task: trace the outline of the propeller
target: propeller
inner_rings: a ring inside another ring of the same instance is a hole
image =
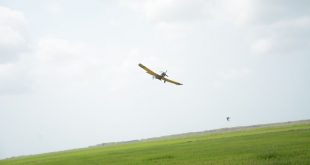
[[[167,74],[167,69],[165,72],[162,71],[160,72],[165,74],[163,75],[169,77]]]

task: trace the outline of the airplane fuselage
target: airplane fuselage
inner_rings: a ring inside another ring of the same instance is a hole
[[[155,76],[153,77],[159,80],[163,80],[161,79],[165,76],[158,75],[160,76]]]
[[[156,79],[161,80],[166,76],[166,73],[164,71],[162,74],[154,76]]]

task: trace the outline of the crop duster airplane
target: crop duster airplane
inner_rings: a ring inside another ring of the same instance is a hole
[[[162,74],[158,74],[151,70],[145,66],[141,64],[138,65],[143,69],[149,74],[153,76],[153,80],[155,78],[161,81],[162,80],[164,80],[164,84],[165,82],[169,82],[177,85],[184,85],[180,83],[169,79],[167,78],[166,79],[166,75],[167,77],[169,76],[166,74],[167,72],[168,71],[164,72],[160,73]]]

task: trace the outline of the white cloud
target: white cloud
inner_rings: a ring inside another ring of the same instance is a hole
[[[251,51],[256,54],[262,55],[263,54],[269,53],[271,51],[273,44],[272,39],[270,38],[261,38],[254,42],[251,46]]]
[[[251,21],[254,15],[253,10],[253,6],[256,4],[252,1],[240,0],[235,1],[223,0],[218,1],[212,0],[195,0],[191,1],[185,0],[156,0],[138,1],[134,1],[120,0],[122,5],[131,9],[143,15],[145,19],[149,22],[154,24],[157,29],[162,33],[162,35],[168,39],[174,39],[176,40],[190,35],[206,23],[211,23],[221,22],[221,24],[225,24],[244,25]]]
[[[135,75],[134,73],[138,67],[139,60],[151,61],[150,60],[142,57],[139,49],[130,48],[130,49],[99,48],[83,42],[68,40],[49,36],[41,39],[34,49],[34,54],[32,58],[33,63],[31,71],[32,78],[37,89],[36,90],[61,91],[65,93],[65,91],[69,92],[71,90],[75,91],[84,90],[94,90],[98,92],[117,92],[127,87],[127,86]]]
[[[119,0],[123,7],[124,6],[133,10],[143,15],[146,21],[155,25],[155,26],[162,34],[162,35],[168,39],[178,39],[187,36],[201,20],[204,20],[210,13],[210,9],[212,5],[212,1],[195,0],[191,1],[183,0],[155,0],[139,1],[135,1]]]
[[[2,6],[0,6],[0,26],[8,26],[12,28],[13,29],[22,29],[25,24],[26,24],[26,20],[23,13],[19,11],[15,10]]]
[[[47,1],[46,6],[45,4],[45,8],[51,15],[56,16],[61,16],[62,13],[63,15],[64,9],[63,4],[61,0],[53,0],[51,1]]]
[[[214,81],[213,82],[213,87],[218,88],[222,87],[226,82],[234,81],[238,81],[241,80],[246,77],[250,75],[251,71],[251,69],[247,67],[242,67],[240,68],[232,68],[221,71],[218,72],[216,76]]]
[[[309,42],[308,38],[310,37],[310,21],[309,17],[300,16],[295,18],[289,19],[285,19],[287,20],[282,19],[271,24],[267,24],[257,25],[258,28],[255,29],[255,31],[252,31],[255,37],[251,45],[251,51],[255,54],[261,55],[265,54],[284,54],[291,53],[302,50],[308,49]]]
[[[17,11],[6,7],[0,6],[0,37],[1,35],[0,42],[0,64],[3,63],[14,61],[17,59],[21,52],[25,50],[27,46],[27,42],[25,36],[25,30],[26,20],[22,12]]]
[[[187,24],[181,22],[175,23],[171,23],[161,22],[156,26],[157,28],[163,35],[167,39],[171,39],[171,40],[175,39],[179,39],[187,36],[193,29],[193,27]]]
[[[67,40],[53,37],[44,37],[39,40],[37,45],[36,50],[38,57],[43,62],[50,62],[59,63],[63,62],[66,63],[72,61],[79,58],[81,55],[80,51],[81,52],[83,48],[83,45],[78,43],[73,43]]]
[[[252,2],[255,3],[255,10],[253,10],[251,20],[246,24],[248,28],[252,28],[251,29],[248,34],[250,43],[250,49],[253,54],[262,55],[273,55],[296,54],[296,52],[301,52],[308,49],[310,43],[308,39],[310,36],[310,32],[309,1],[305,1],[302,3],[293,2],[289,1],[258,1],[256,0]]]
[[[292,19],[280,20],[272,24],[272,26],[276,27],[277,28],[283,28],[281,27],[290,28],[306,29],[310,28],[310,17],[308,16],[302,16]]]
[[[0,95],[7,94],[17,94],[22,93],[26,91],[30,88],[31,84],[29,80],[26,75],[27,69],[23,62],[19,61],[19,60],[23,53],[24,55],[27,48],[27,40],[25,36],[25,32],[26,20],[22,12],[5,7],[0,6],[0,63]]]
[[[18,31],[15,30],[9,27],[0,27],[0,36],[1,34],[0,43],[1,47],[13,47],[24,43],[25,41],[25,40]]]
[[[0,65],[0,95],[20,94],[26,92],[30,90],[31,86],[31,81],[27,76],[27,69],[29,69],[22,64],[20,63],[6,63],[8,64],[4,64]]]
[[[81,42],[75,42],[68,40],[52,37],[44,37],[39,40],[37,44],[34,48],[34,53],[32,57],[33,63],[31,71],[32,78],[41,90],[45,88],[45,87],[49,85],[53,87],[46,89],[55,89],[59,90],[68,87],[74,87],[87,85],[87,82],[93,79],[94,74],[98,72],[94,68],[98,67],[100,61],[96,55],[99,54],[92,52],[93,48],[92,48]]]
[[[193,21],[205,21],[209,19],[220,19],[224,21],[231,21],[236,24],[242,24],[246,23],[252,19],[254,15],[254,6],[256,5],[255,1],[239,0],[232,1],[226,0],[214,1],[216,0],[210,0],[206,1],[202,0],[195,0],[191,1],[183,0],[158,0],[136,1],[131,1],[121,0],[120,3],[141,13],[146,17],[146,19],[152,22],[161,23],[187,22],[191,23]]]
[[[213,17],[214,17],[221,20],[230,22],[236,25],[244,25],[252,21],[253,18],[255,13],[255,7],[254,9],[255,3],[255,1],[241,0],[236,0],[232,1],[228,0],[219,0],[221,1],[217,1],[217,6],[216,4],[217,9],[213,10]]]
[[[250,71],[250,69],[245,67],[244,68],[240,68],[236,69],[237,68],[231,69],[230,69],[224,72],[220,72],[219,74],[219,78],[223,80],[234,80],[242,78],[248,75],[249,75]]]
[[[255,1],[255,7],[252,24],[253,23],[260,24],[267,24],[265,25],[272,24],[278,22],[295,19],[301,17],[305,16],[310,14],[309,9],[310,2],[306,0],[295,1],[285,0],[276,0],[272,1],[264,0],[253,0],[254,3]]]
[[[151,1],[146,1],[144,5],[144,11],[147,18],[149,20],[156,22],[168,22],[191,21],[196,20],[202,17],[204,17],[205,13],[205,6],[207,3],[206,1],[200,0],[186,1],[188,0],[159,0],[155,1],[149,0]]]
[[[210,4],[211,1],[195,0],[190,1],[184,0],[148,0],[144,1],[134,0],[135,1],[129,0],[118,0],[121,5],[134,10],[134,11],[139,12],[144,15],[147,20],[153,22],[161,23],[162,22],[166,22],[192,21],[198,19],[202,17],[206,14],[207,11],[203,9],[205,9],[206,5]]]

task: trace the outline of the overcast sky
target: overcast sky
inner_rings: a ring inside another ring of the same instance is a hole
[[[13,156],[63,150],[88,146],[106,142],[130,140],[219,128],[306,119],[310,119],[310,0],[164,0],[92,0],[88,1],[60,0],[29,0],[25,1],[13,0],[0,0],[0,159]],[[169,78],[182,82],[183,87],[155,80],[138,66],[139,62],[156,71],[168,71]],[[230,116],[232,121],[226,122],[226,116]]]

